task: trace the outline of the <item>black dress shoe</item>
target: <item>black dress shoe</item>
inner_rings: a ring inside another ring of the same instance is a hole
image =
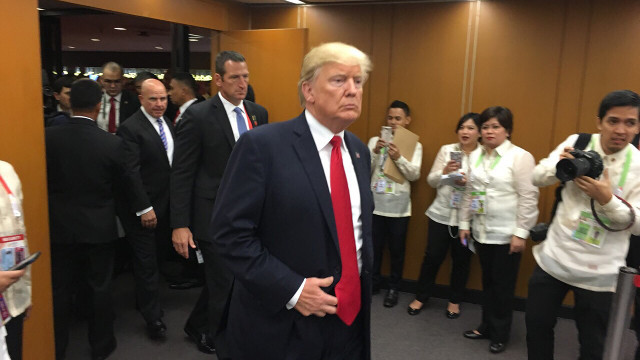
[[[391,289],[389,289],[386,295],[383,303],[384,307],[393,307],[397,305],[398,301],[398,294],[397,290]]]
[[[499,353],[503,352],[506,348],[506,343],[495,342],[497,343],[492,342],[490,345],[489,349],[491,353]]]
[[[198,350],[204,353],[211,354],[215,353],[215,346],[212,338],[207,334],[201,333],[194,329],[188,326],[183,329],[190,339],[196,343]]]
[[[165,339],[166,337],[166,330],[167,330],[166,326],[161,319],[159,319],[154,321],[150,322],[147,323],[147,330],[148,336],[152,339],[156,340]]]
[[[445,310],[445,314],[448,319],[457,319],[460,315],[460,313],[451,312],[447,310]]]
[[[407,309],[407,313],[412,316],[418,315],[421,312],[422,308],[413,308],[410,306],[408,306]],[[424,308],[424,305],[423,306]]]
[[[484,339],[488,338],[483,334],[474,332],[476,331],[474,330],[468,330],[463,333],[463,335],[465,338],[477,340],[478,339]]]
[[[196,279],[189,279],[187,280],[177,281],[170,284],[169,283],[169,287],[170,289],[179,290],[184,290],[197,287],[201,287],[205,284],[202,280]]]

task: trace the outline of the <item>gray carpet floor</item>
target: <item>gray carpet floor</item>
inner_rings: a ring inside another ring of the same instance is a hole
[[[409,316],[406,312],[407,305],[413,298],[413,294],[401,293],[399,305],[393,308],[382,307],[383,295],[374,295],[372,317],[372,351],[374,360],[452,359],[461,360],[505,359],[516,360],[527,358],[525,334],[524,313],[515,311],[510,343],[506,351],[500,354],[491,354],[488,350],[489,340],[470,340],[463,338],[462,333],[478,325],[480,318],[480,306],[473,304],[461,304],[461,317],[454,320],[447,319],[444,315],[447,300],[431,299],[425,309],[418,316]],[[168,327],[168,336],[165,342],[155,342],[146,337],[144,320],[134,309],[133,283],[132,274],[123,274],[114,281],[114,300],[117,317],[115,324],[118,347],[109,359],[119,360],[170,359],[190,360],[203,359],[217,359],[216,355],[207,355],[199,352],[194,345],[184,334],[182,327],[198,296],[200,288],[180,291],[170,290],[163,283],[161,297],[165,312],[164,320]],[[573,320],[559,319],[555,332],[556,338],[555,358],[559,360],[578,358],[577,332]],[[73,323],[67,360],[89,359],[89,350],[86,321],[78,320]],[[630,329],[624,336],[624,360],[632,360],[636,345],[635,335]]]

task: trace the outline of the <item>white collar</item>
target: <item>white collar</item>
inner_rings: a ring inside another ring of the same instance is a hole
[[[316,145],[318,151],[319,151],[329,144],[330,140],[335,136],[339,136],[342,140],[342,144],[344,145],[344,130],[337,134],[335,134],[330,130],[319,122],[308,110],[305,110],[305,116],[313,138]]]

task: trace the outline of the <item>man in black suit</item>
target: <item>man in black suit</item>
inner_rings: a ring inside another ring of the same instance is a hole
[[[177,111],[173,116],[173,125],[177,128],[180,121],[187,108],[196,103],[203,101],[204,100],[197,97],[198,92],[197,83],[191,74],[187,73],[176,73],[170,81],[168,92],[172,103],[178,108]]]
[[[136,203],[119,201],[119,216],[133,251],[133,266],[136,285],[136,299],[138,308],[146,322],[148,335],[153,339],[164,339],[167,329],[162,319],[163,313],[159,301],[159,261],[166,259],[167,251],[170,242],[169,213],[169,184],[174,148],[174,136],[172,123],[164,115],[167,103],[167,93],[163,84],[157,79],[148,79],[143,82],[139,99],[143,106],[118,128],[117,135],[124,139],[137,185],[134,189],[136,193]]]
[[[202,97],[197,97],[198,91],[198,86],[193,76],[189,73],[183,72],[178,72],[170,79],[168,92],[169,96],[169,101],[175,106],[176,112],[172,116],[174,128],[178,130],[178,124],[181,124],[182,116],[189,107],[204,100]],[[199,287],[204,285],[204,274],[196,259],[193,257],[185,259],[180,256],[175,251],[175,261],[180,267],[180,275],[169,284],[169,288],[176,290],[184,290],[195,287]]]
[[[218,188],[232,150],[239,136],[251,128],[268,123],[268,112],[261,106],[244,100],[249,78],[247,63],[241,54],[231,51],[225,51],[218,54],[215,61],[215,81],[220,90],[218,94],[204,102],[190,106],[183,115],[176,137],[174,164],[171,176],[171,226],[173,230],[172,238],[176,251],[185,258],[193,256],[197,244],[204,261],[206,284],[185,326],[185,331],[197,344],[202,352],[214,353],[214,336],[219,358],[224,356],[224,347],[221,334],[226,322],[226,312],[227,302],[233,279],[227,268],[223,266],[212,244],[209,226]]]
[[[106,359],[116,347],[113,326],[114,315],[112,307],[110,287],[113,269],[114,242],[117,237],[114,189],[118,184],[128,190],[132,186],[123,140],[98,129],[95,120],[100,110],[102,91],[97,83],[88,79],[82,79],[73,83],[71,90],[71,107],[74,115],[67,124],[46,128],[46,147],[53,293],[56,358],[63,359],[67,348],[73,283],[76,276],[80,275],[87,284],[90,312],[88,317],[89,327],[89,339],[93,359]]]
[[[102,104],[97,121],[98,126],[104,130],[114,134],[119,126],[123,122],[137,111],[140,107],[140,103],[135,95],[127,91],[123,91],[123,70],[121,66],[114,62],[109,62],[103,65],[102,72],[99,81],[105,91],[102,100]]]
[[[369,184],[370,158],[368,149],[355,135],[344,130],[360,116],[363,88],[371,64],[367,56],[356,48],[340,43],[327,43],[311,50],[304,58],[299,85],[300,100],[306,110],[297,118],[255,130],[241,137],[232,154],[216,200],[211,226],[215,245],[235,279],[229,310],[227,333],[233,360],[320,359],[370,359],[370,312],[373,251],[371,232],[373,201]]]

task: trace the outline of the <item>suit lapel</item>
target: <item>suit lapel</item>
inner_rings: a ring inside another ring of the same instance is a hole
[[[219,125],[223,130],[225,136],[231,147],[235,146],[235,138],[227,114],[218,93],[214,98],[212,102],[214,109],[214,121],[217,121]]]
[[[166,154],[166,150],[159,134],[151,123],[148,119],[142,112],[140,109],[137,114],[138,114],[137,119],[144,132],[146,133],[146,136],[150,137],[159,149],[165,156],[167,166],[170,166],[168,158]],[[167,119],[163,115],[163,119],[166,123]]]
[[[251,122],[252,128],[259,126],[259,123],[257,118],[254,112],[252,111],[254,110],[253,105],[251,102],[245,100],[243,103],[246,110],[249,121]]]
[[[367,168],[366,160],[367,158],[366,154],[361,154],[357,151],[352,143],[354,140],[351,133],[345,131],[345,144],[348,150],[353,164],[358,182],[361,198],[365,197],[367,191],[370,191],[369,184],[370,180]]]
[[[362,246],[362,257],[365,268],[370,268],[372,265],[373,256],[371,244],[367,239],[367,229],[371,229],[371,216],[365,216],[365,211],[371,210],[370,206],[373,202],[370,185],[370,159],[368,155],[358,152],[354,143],[357,139],[354,135],[349,132],[345,131],[345,143],[349,151],[356,175],[360,193],[361,205],[360,203],[361,210],[362,232],[363,243]]]
[[[339,245],[331,197],[322,165],[317,149],[304,115],[303,113],[296,120],[296,125],[293,131],[298,137],[294,144],[294,148],[310,182],[323,214],[331,233],[336,249],[339,249]]]

